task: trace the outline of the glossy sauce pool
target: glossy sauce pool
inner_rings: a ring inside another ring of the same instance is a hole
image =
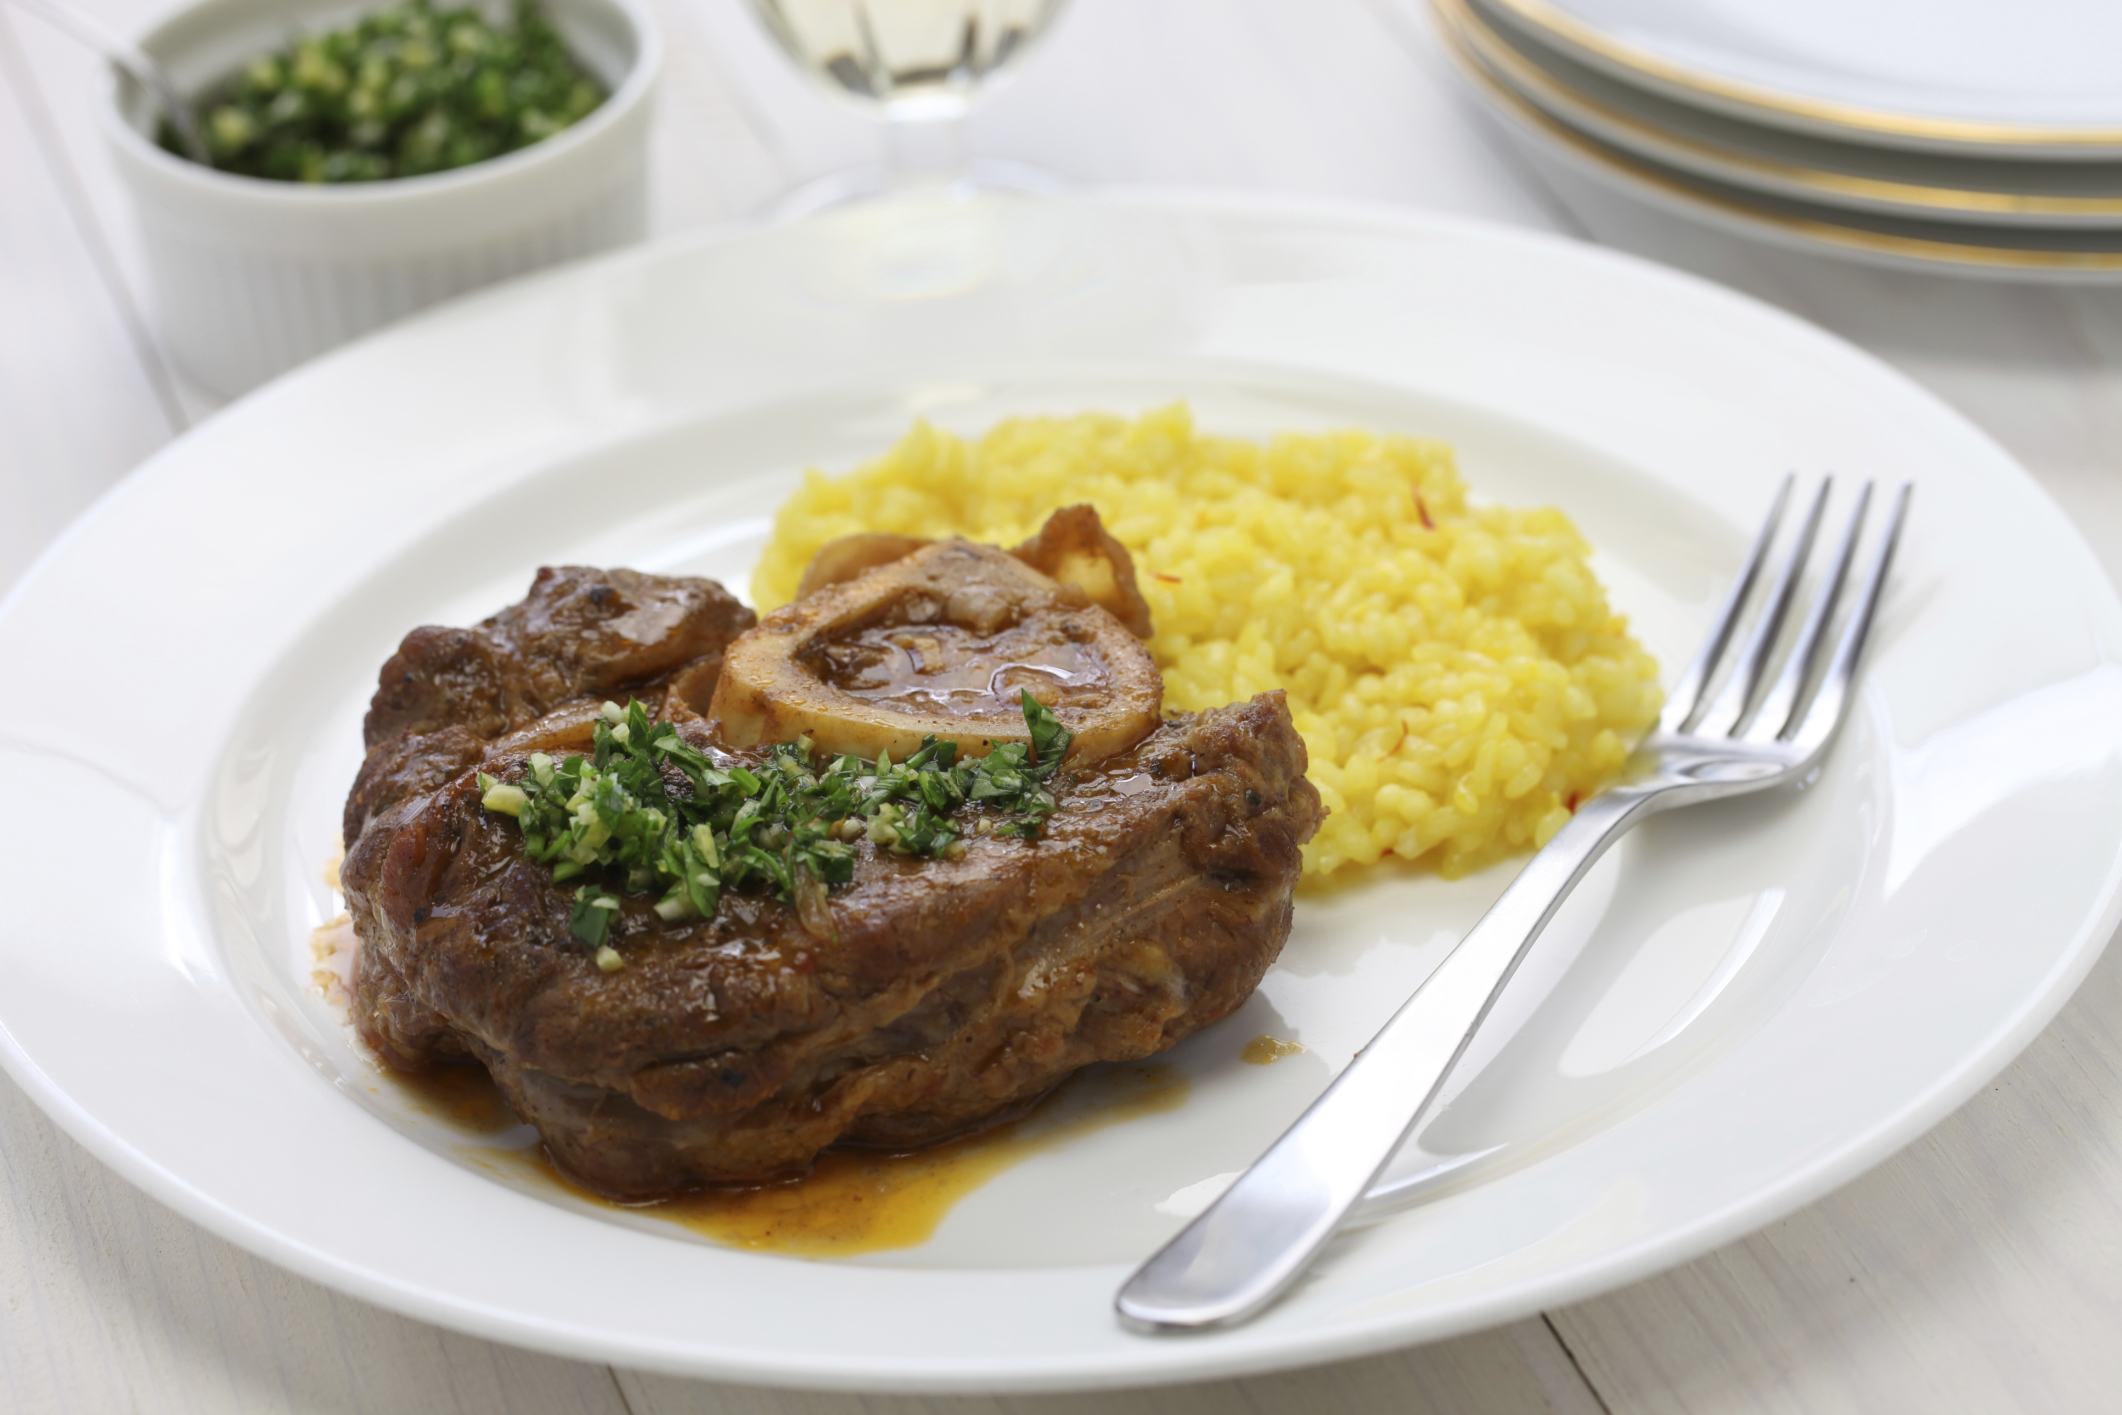
[[[746,1189],[707,1190],[647,1205],[617,1205],[576,1185],[553,1166],[541,1145],[461,1144],[453,1148],[461,1158],[498,1176],[564,1193],[576,1199],[658,1218],[725,1245],[813,1258],[840,1257],[914,1247],[928,1240],[957,1203],[991,1179],[1027,1159],[1108,1126],[1179,1108],[1191,1092],[1190,1080],[1169,1063],[1141,1062],[1095,1066],[1073,1076],[1028,1115],[985,1131],[912,1153],[831,1150],[803,1180]],[[421,1110],[470,1134],[494,1135],[519,1125],[482,1067],[438,1066],[420,1075],[390,1075],[395,1087]]]
[[[838,639],[813,668],[828,685],[855,698],[895,704],[918,711],[977,717],[1012,711],[1026,688],[1050,706],[1093,705],[1111,692],[1112,670],[1095,645],[1052,633],[1046,626],[1022,625],[992,637],[979,637],[951,624],[913,624],[866,628]]]

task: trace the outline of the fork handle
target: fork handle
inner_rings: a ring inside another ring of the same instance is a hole
[[[1123,1324],[1144,1331],[1193,1330],[1240,1323],[1276,1298],[1297,1279],[1349,1214],[1431,1101],[1524,956],[1580,880],[1618,837],[1660,804],[1661,791],[1622,787],[1592,798],[1549,841],[1465,938],[1302,1116],[1222,1196],[1144,1264],[1121,1288],[1114,1302]]]

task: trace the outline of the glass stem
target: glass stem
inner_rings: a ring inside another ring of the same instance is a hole
[[[965,182],[969,173],[962,114],[888,117],[884,124],[885,165],[891,187],[901,189],[921,187],[953,187]]]

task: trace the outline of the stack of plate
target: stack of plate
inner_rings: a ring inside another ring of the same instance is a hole
[[[2039,278],[2122,280],[2122,4],[2115,0],[1606,0],[1430,0],[1454,63],[1536,163],[1623,188],[1646,200],[1782,243],[1890,263]]]

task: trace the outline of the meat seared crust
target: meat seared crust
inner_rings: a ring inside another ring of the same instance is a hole
[[[480,761],[495,741],[541,730],[552,744],[570,745],[564,725],[573,721],[587,743],[589,716],[605,697],[638,696],[678,718],[703,714],[712,697],[725,648],[757,617],[712,579],[650,575],[626,569],[548,567],[539,569],[527,597],[471,629],[428,626],[412,631],[384,666],[363,727],[368,754],[343,811],[342,838],[350,850],[371,817],[402,801],[431,792]]]
[[[354,844],[341,874],[362,942],[355,984],[356,1025],[385,1058],[408,1067],[467,1052],[487,1064],[515,1110],[538,1128],[555,1160],[584,1183],[615,1198],[646,1199],[708,1184],[753,1182],[802,1173],[828,1144],[913,1145],[941,1138],[1032,1100],[1083,1064],[1149,1056],[1231,1012],[1248,997],[1287,937],[1302,845],[1324,814],[1281,693],[1170,720],[1130,751],[1074,773],[1038,841],[971,836],[959,860],[906,861],[861,843],[853,882],[831,896],[837,936],[826,942],[806,933],[790,908],[770,899],[726,894],[716,919],[667,925],[642,898],[626,898],[612,932],[627,966],[607,975],[566,929],[572,894],[522,857],[515,824],[481,810],[474,770],[386,806]],[[530,747],[515,739],[496,743],[479,768],[505,775]],[[705,725],[672,703],[681,734],[709,749]]]

